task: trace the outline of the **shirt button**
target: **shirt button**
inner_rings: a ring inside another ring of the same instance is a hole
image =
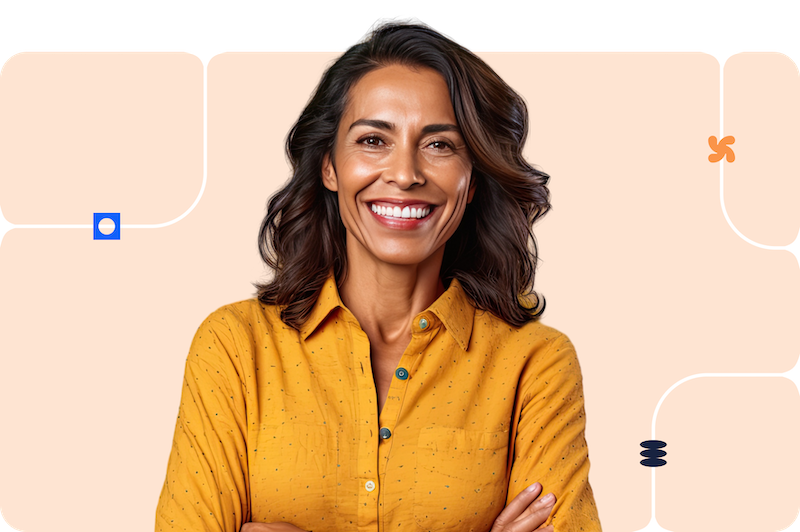
[[[420,329],[426,329],[428,326],[428,320],[425,318],[421,318],[419,322],[419,325]]]
[[[375,491],[374,490],[376,486],[374,482],[370,480],[365,483],[365,489],[369,492]]]
[[[379,434],[380,438],[384,440],[385,440],[391,437],[391,430],[385,427],[380,429]]]
[[[401,380],[406,380],[408,377],[408,371],[404,368],[398,368],[395,373],[397,378]]]

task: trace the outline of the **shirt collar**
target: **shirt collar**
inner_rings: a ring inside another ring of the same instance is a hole
[[[457,279],[453,279],[448,288],[427,310],[435,314],[458,343],[463,350],[467,351],[472,331],[475,309]],[[303,340],[312,334],[333,311],[339,308],[346,309],[339,296],[334,276],[331,275],[326,281],[313,308],[309,317],[300,329]]]
[[[335,277],[331,274],[325,282],[309,317],[301,327],[300,330],[304,342],[336,308],[345,308],[339,296],[338,289],[336,285]]]
[[[467,350],[471,336],[475,312],[475,308],[467,296],[458,280],[453,278],[448,289],[427,309],[438,317],[463,350]]]

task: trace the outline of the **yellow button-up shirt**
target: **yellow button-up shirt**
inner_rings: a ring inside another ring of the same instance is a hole
[[[254,298],[227,305],[213,312],[198,328],[187,359],[181,402],[165,481],[157,509],[155,531],[238,532],[245,522],[288,522],[308,531],[489,531],[497,515],[518,493],[537,480],[558,498],[550,519],[557,532],[601,530],[590,484],[581,375],[573,345],[563,334],[536,321],[514,328],[488,312],[475,310],[457,280],[410,324],[413,338],[401,357],[380,416],[367,335],[342,302],[332,277],[325,285],[311,315],[299,332],[281,322],[278,307],[265,305]]]

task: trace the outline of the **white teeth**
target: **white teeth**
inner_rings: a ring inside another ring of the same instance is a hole
[[[419,208],[406,206],[401,209],[399,206],[392,207],[380,206],[373,204],[371,207],[372,212],[382,216],[407,219],[413,218],[420,219],[426,217],[430,212],[430,207]]]

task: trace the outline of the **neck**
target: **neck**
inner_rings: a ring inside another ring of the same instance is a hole
[[[444,252],[443,246],[422,263],[409,265],[390,264],[378,261],[372,256],[362,256],[367,252],[360,246],[347,243],[347,272],[344,281],[339,288],[340,296],[343,302],[356,318],[372,343],[390,344],[396,342],[407,343],[410,339],[410,324],[412,319],[431,305],[444,291],[444,287],[439,276]]]

